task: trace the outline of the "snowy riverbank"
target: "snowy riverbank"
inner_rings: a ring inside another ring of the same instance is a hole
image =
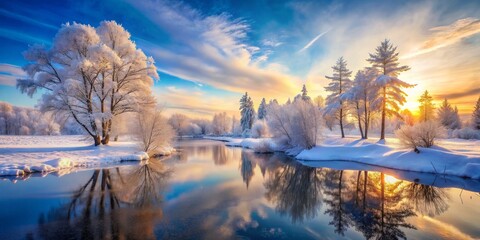
[[[96,147],[92,145],[90,139],[86,139],[82,136],[0,136],[0,176],[8,176],[23,175],[35,172],[53,172],[60,171],[65,172],[76,167],[93,167],[104,166],[117,163],[124,161],[139,161],[149,159],[148,153],[138,151],[135,141],[126,141],[112,142],[107,146],[100,146]],[[173,150],[166,148],[163,152],[167,154]]]
[[[320,162],[335,161],[353,162],[392,169],[464,177],[476,179],[480,179],[480,140],[441,139],[437,141],[438,145],[428,149],[424,148],[420,148],[420,153],[418,154],[409,149],[402,148],[399,143],[398,139],[392,138],[387,138],[386,143],[379,143],[377,139],[361,140],[354,137],[349,137],[342,139],[335,136],[331,137],[326,136],[323,143],[309,150],[300,151],[295,158],[305,165],[321,167],[324,164]],[[272,145],[275,151],[282,150],[269,139],[252,139],[248,138],[244,139],[223,137],[225,138],[208,138],[214,140],[221,140],[227,142],[226,145],[255,149],[260,145]],[[345,169],[349,169],[347,164]]]

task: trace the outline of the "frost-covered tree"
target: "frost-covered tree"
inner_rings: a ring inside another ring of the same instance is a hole
[[[480,97],[479,97],[474,108],[474,110],[472,116],[472,120],[473,128],[477,130],[480,130]]]
[[[422,122],[422,121],[426,121],[433,120],[435,107],[433,103],[433,97],[429,94],[427,90],[420,96],[420,98],[418,100],[420,104],[419,108],[420,116],[419,120]]]
[[[303,101],[299,100],[289,104],[280,105],[275,103],[268,106],[267,111],[267,123],[271,134],[278,140],[285,140],[290,147],[297,147],[309,149],[316,145],[320,136],[321,130],[321,122],[322,122],[320,110],[310,101]]]
[[[442,104],[438,109],[437,112],[437,116],[438,120],[442,125],[448,129],[457,129],[461,128],[461,123],[460,118],[458,114],[458,110],[456,107],[454,108],[451,106],[447,99],[445,99]]]
[[[31,108],[27,108],[15,106],[5,102],[0,102],[0,134],[9,135],[60,135],[60,128],[59,121],[52,116],[52,114],[46,113],[42,113],[35,109]]]
[[[315,96],[314,103],[318,108],[324,108],[325,106],[325,99],[320,95],[316,97]]]
[[[140,108],[136,115],[137,119],[136,119],[134,131],[132,131],[139,141],[141,150],[146,152],[150,154],[154,154],[161,153],[163,149],[171,147],[171,145],[175,136],[175,132],[171,125],[168,123],[167,119],[162,116],[162,111],[151,107],[145,108]]]
[[[403,88],[410,88],[414,86],[397,78],[399,74],[410,69],[408,66],[400,66],[397,48],[392,45],[389,40],[386,39],[376,48],[374,54],[370,53],[367,61],[371,63],[373,67],[377,69],[380,75],[376,79],[375,83],[379,89],[378,103],[380,104],[381,112],[381,134],[380,139],[385,139],[385,122],[387,115],[398,115],[401,106],[406,102],[405,98],[407,95],[403,90]]]
[[[242,97],[240,101],[240,106],[239,110],[241,111],[241,118],[240,122],[242,127],[242,131],[250,130],[255,119],[255,112],[253,104],[253,102],[250,96],[249,97],[247,91]]]
[[[343,57],[339,58],[334,66],[332,66],[333,72],[333,76],[324,76],[332,81],[329,84],[325,89],[326,91],[330,92],[326,99],[326,114],[335,114],[335,115],[339,122],[342,138],[346,137],[345,136],[344,131],[344,120],[347,114],[347,109],[345,105],[345,101],[341,99],[342,94],[349,90],[352,86],[352,82],[350,78],[352,72],[347,68],[347,63]]]
[[[366,68],[363,70],[356,73],[353,83],[353,87],[351,88],[342,95],[341,98],[348,101],[355,111],[355,115],[354,115],[357,120],[359,129],[362,139],[367,139],[371,121],[375,112],[378,110],[378,104],[374,104],[377,98],[378,89],[375,84],[375,80],[378,74],[375,68]]]
[[[262,98],[262,100],[258,108],[258,119],[262,120],[263,119],[264,119],[267,113],[266,110],[266,104],[267,106],[265,98]]]
[[[214,115],[212,122],[212,133],[215,135],[224,135],[230,132],[231,132],[231,128],[232,124],[231,125],[232,120],[227,114],[226,112],[221,112],[223,113],[218,113]]]
[[[187,130],[188,125],[189,127],[190,120],[186,115],[178,113],[174,113],[176,114],[172,114],[168,120],[168,122],[173,128],[178,136],[182,136],[186,134]]]
[[[98,28],[83,24],[64,24],[56,34],[51,47],[47,48],[39,45],[34,45],[23,54],[28,63],[23,69],[28,73],[28,78],[17,80],[17,86],[22,93],[27,93],[30,97],[40,89],[44,91],[39,104],[41,111],[50,111],[56,114],[63,114],[75,120],[94,141],[95,145],[108,144],[112,127],[113,117],[124,113],[137,111],[140,105],[153,104],[154,100],[150,90],[154,79],[158,78],[153,59],[145,55],[130,38],[130,34],[120,25],[112,21],[103,21]]]

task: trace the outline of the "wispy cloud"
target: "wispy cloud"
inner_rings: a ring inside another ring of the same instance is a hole
[[[12,12],[2,9],[0,9],[0,15],[15,19],[31,24],[47,28],[55,30],[58,29],[58,26],[56,26],[40,21],[37,20],[33,18],[31,18],[27,16]]]
[[[249,24],[243,19],[233,19],[227,14],[204,16],[183,3],[172,4],[161,1],[131,1],[132,5],[143,13],[155,24],[168,34],[174,41],[174,47],[165,46],[144,42],[145,50],[155,58],[160,71],[194,82],[211,85],[217,88],[239,93],[247,91],[254,95],[262,95],[266,97],[284,97],[292,94],[295,89],[295,81],[300,82],[297,77],[280,72],[276,72],[259,66],[258,61],[266,60],[266,55],[258,59],[253,56],[262,50],[247,43],[247,35],[249,31]]]
[[[21,78],[26,76],[26,73],[19,67],[14,65],[1,63],[3,64],[0,64],[0,85],[15,86],[16,86],[16,79]]]
[[[430,29],[433,32],[426,41],[424,41],[421,47],[410,54],[403,56],[403,58],[410,58],[414,57],[434,51],[438,49],[443,48],[456,43],[460,41],[461,39],[480,33],[480,20],[475,18],[462,18],[464,19],[459,19],[449,25],[441,26]]]
[[[310,47],[321,37],[330,31],[330,29],[328,30],[323,32],[319,34],[309,42],[301,49],[297,52],[301,52],[304,51]]]

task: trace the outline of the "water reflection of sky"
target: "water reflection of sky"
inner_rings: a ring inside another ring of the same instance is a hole
[[[222,143],[201,140],[179,142],[181,154],[160,162],[99,170],[82,171],[62,176],[33,177],[13,184],[8,181],[0,181],[0,236],[5,239],[125,238],[189,238],[204,239],[257,238],[336,239],[341,238],[356,239],[385,237],[391,239],[406,237],[410,239],[471,239],[480,237],[478,222],[480,210],[479,193],[453,188],[440,188],[422,184],[433,176],[390,172],[386,174],[372,171],[360,171],[334,170],[330,168],[311,168],[298,163],[280,154],[259,155],[247,150],[224,147]],[[451,182],[465,186],[471,190],[480,188],[480,183],[458,179],[435,179],[450,187]]]

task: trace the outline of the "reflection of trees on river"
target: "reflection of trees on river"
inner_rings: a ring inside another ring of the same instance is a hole
[[[299,222],[303,222],[304,219],[311,219],[316,216],[320,207],[321,201],[320,191],[321,181],[320,175],[321,169],[314,168],[301,165],[302,164],[291,162],[293,163],[287,163],[282,167],[278,168],[269,174],[267,179],[264,184],[266,191],[265,195],[267,200],[277,205],[276,206],[276,210],[282,215],[289,215],[291,218],[293,223]]]
[[[324,193],[326,197],[324,201],[326,205],[327,209],[325,213],[332,217],[332,221],[329,224],[334,226],[335,232],[343,236],[345,232],[351,223],[351,220],[348,216],[350,210],[351,212],[351,208],[347,208],[348,203],[345,199],[349,193],[349,185],[343,182],[343,177],[344,171],[342,170],[340,171],[336,170],[330,169],[326,171],[324,183]]]
[[[246,186],[248,190],[249,184],[254,175],[254,168],[256,167],[256,163],[252,160],[250,155],[255,153],[244,151],[242,151],[241,156],[240,165],[239,167],[240,171],[243,181],[246,185]]]
[[[212,155],[214,162],[215,165],[222,165],[226,164],[228,159],[227,156],[227,150],[225,146],[221,145],[213,145],[212,148]]]
[[[436,187],[401,181],[386,181],[386,175],[382,173],[362,171],[348,171],[328,169],[319,169],[308,167],[295,163],[287,163],[271,172],[264,184],[266,191],[265,198],[276,205],[276,210],[282,215],[288,214],[294,223],[314,218],[317,214],[323,201],[325,205],[325,214],[331,217],[330,225],[334,227],[335,232],[343,236],[346,230],[351,227],[362,233],[366,239],[402,239],[406,237],[403,229],[414,229],[413,225],[407,223],[407,218],[416,215],[412,208],[413,205],[418,212],[429,214],[440,214],[449,207],[445,200],[449,198],[444,190]]]
[[[165,182],[172,172],[159,161],[150,161],[126,172],[120,171],[120,168],[95,170],[87,182],[74,192],[69,203],[52,210],[46,215],[42,214],[39,218],[38,225],[40,239],[113,239],[122,238],[155,239],[154,230],[155,222],[162,218],[162,210],[160,205],[162,201],[161,193],[165,187]]]
[[[424,215],[434,216],[439,215],[446,211],[449,206],[446,201],[449,197],[446,191],[443,189],[428,185],[424,185],[417,183],[412,182],[408,184],[405,188],[406,198],[410,199],[410,203],[415,209],[417,211]]]

